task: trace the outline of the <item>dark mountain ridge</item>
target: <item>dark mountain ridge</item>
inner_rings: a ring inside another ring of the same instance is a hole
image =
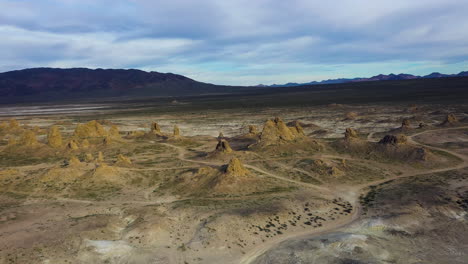
[[[398,74],[393,74],[384,75],[386,74],[381,74],[368,78],[346,78],[332,79],[320,81],[315,81],[304,83],[288,83],[284,84],[262,85],[258,86],[265,87],[287,87],[308,85],[329,84],[343,83],[356,82],[381,81],[394,81],[403,80],[418,79],[435,78],[458,77],[464,77],[468,76],[468,71],[463,71],[457,74],[444,74],[436,72],[424,76],[420,76],[402,73]]]
[[[49,101],[73,98],[102,98],[117,97],[166,96],[189,95],[230,92],[235,88],[228,86],[221,86],[199,82],[184,76],[170,73],[148,72],[132,69],[98,69],[76,68],[67,69],[49,68],[33,68],[29,69],[0,73],[0,102],[18,102]]]

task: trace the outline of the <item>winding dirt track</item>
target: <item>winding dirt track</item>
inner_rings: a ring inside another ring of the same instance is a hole
[[[423,146],[429,149],[437,150],[446,152],[461,159],[461,163],[455,166],[439,169],[433,169],[415,173],[410,173],[375,181],[353,187],[347,186],[348,192],[352,189],[351,194],[353,192],[352,199],[347,201],[352,204],[354,209],[351,215],[340,221],[335,222],[334,224],[323,229],[310,230],[299,233],[294,233],[271,240],[259,245],[248,252],[244,256],[239,262],[241,264],[247,264],[252,263],[260,256],[283,241],[295,238],[295,239],[305,237],[310,238],[330,233],[335,232],[350,225],[359,220],[362,209],[358,199],[361,193],[363,193],[370,186],[397,179],[411,177],[433,173],[441,172],[460,169],[468,167],[468,158],[464,155],[445,149],[430,146],[414,141],[413,137],[426,133],[437,131],[468,128],[468,127],[457,127],[453,128],[448,128],[429,130],[414,134],[408,137],[408,141],[413,144]]]

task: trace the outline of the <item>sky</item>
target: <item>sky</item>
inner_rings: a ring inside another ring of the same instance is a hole
[[[239,85],[249,85],[316,81],[333,78],[368,77],[378,74],[403,73],[422,75],[433,72],[452,73],[468,70],[468,0],[336,0],[330,1],[304,0],[61,0],[0,0],[0,72],[35,67],[135,68],[147,71],[170,72],[181,74],[199,81],[218,84]]]

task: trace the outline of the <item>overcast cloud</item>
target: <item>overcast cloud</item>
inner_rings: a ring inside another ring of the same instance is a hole
[[[434,71],[453,73],[468,69],[468,0],[391,0],[344,0],[326,1],[304,0],[231,0],[227,1],[211,0],[190,1],[186,0],[28,0],[0,0],[0,71],[47,66],[58,67],[127,68],[179,73],[200,81],[222,84],[247,85],[310,81],[341,77],[365,77],[380,73],[398,73],[427,74]]]

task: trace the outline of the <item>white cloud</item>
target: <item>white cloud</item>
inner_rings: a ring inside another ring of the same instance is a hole
[[[374,70],[407,69],[410,64],[423,70],[423,65],[444,65],[447,69],[454,65],[462,69],[468,60],[468,17],[465,13],[468,8],[468,0],[420,0],[416,1],[400,0],[337,0],[333,1],[299,0],[284,1],[270,0],[234,0],[230,1],[204,0],[193,1],[179,0],[52,0],[29,1],[0,0],[0,70],[42,66],[69,67],[137,68],[186,74],[190,77],[204,81],[234,84],[278,83],[285,81],[307,81],[353,73],[362,76],[370,75]],[[363,74],[364,65],[368,66],[368,74]]]

